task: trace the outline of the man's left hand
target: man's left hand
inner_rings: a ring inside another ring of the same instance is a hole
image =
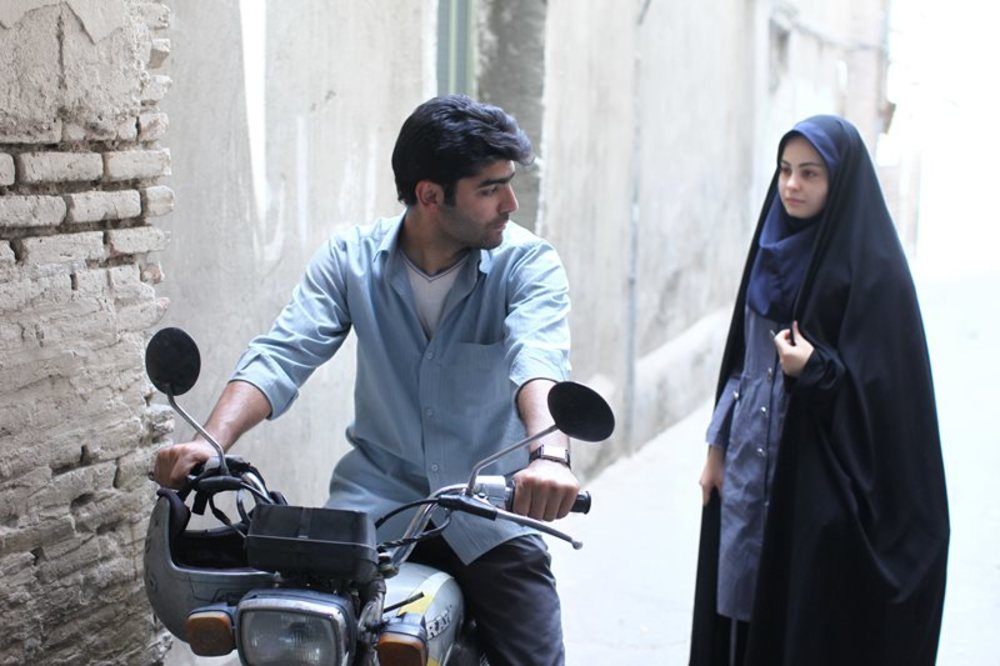
[[[515,490],[513,511],[518,514],[545,521],[550,521],[565,517],[570,511],[579,491],[579,482],[569,467],[560,462],[543,459],[537,459],[513,476]]]

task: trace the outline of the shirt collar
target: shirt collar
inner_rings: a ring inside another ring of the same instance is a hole
[[[402,224],[409,209],[404,209],[395,219],[391,224],[386,234],[382,239],[372,260],[376,260],[383,254],[389,257],[393,257],[397,250],[399,242],[399,236],[402,229]],[[482,249],[479,252],[479,260],[477,264],[478,270],[484,274],[488,274],[492,268],[493,262],[493,255],[492,250]]]

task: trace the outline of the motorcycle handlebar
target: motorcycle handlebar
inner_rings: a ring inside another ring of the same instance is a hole
[[[581,491],[577,496],[571,509],[571,512],[586,514],[589,513],[591,506],[591,494],[587,491]]]
[[[514,503],[515,489],[512,483],[506,478],[502,476],[484,476],[477,477],[474,489],[475,494],[485,499],[496,507],[511,511]],[[592,502],[591,494],[587,491],[580,491],[577,496],[570,510],[571,512],[587,514],[590,510]]]
[[[588,491],[580,491],[577,496],[569,512],[586,514],[590,512],[592,500],[591,495]],[[510,487],[509,500],[503,508],[509,510],[513,509],[515,491],[513,487]]]

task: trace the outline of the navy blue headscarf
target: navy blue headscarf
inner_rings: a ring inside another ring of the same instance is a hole
[[[812,218],[802,219],[788,215],[775,188],[760,236],[756,255],[747,290],[747,303],[750,308],[767,319],[784,324],[790,323],[794,303],[806,269],[825,208]],[[777,161],[779,166],[785,146],[791,138],[802,135],[820,155],[826,166],[829,180],[832,184],[840,159],[836,145],[821,127],[809,119],[795,125],[779,142]]]

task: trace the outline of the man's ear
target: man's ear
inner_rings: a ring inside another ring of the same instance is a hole
[[[415,187],[415,194],[419,205],[426,207],[435,207],[444,204],[444,192],[442,187],[438,184],[429,180],[422,180],[417,183]]]

